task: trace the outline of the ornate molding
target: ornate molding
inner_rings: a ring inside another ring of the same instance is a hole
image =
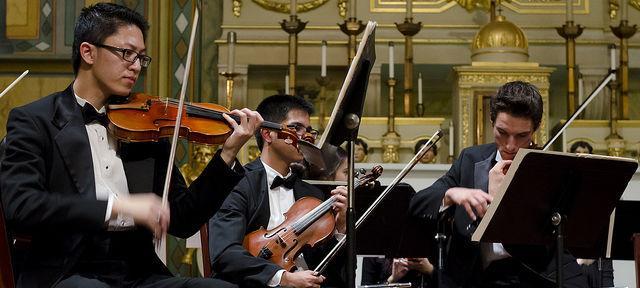
[[[288,0],[285,1],[281,0],[280,1],[274,0],[252,0],[252,1],[265,9],[277,12],[283,13],[290,14],[291,10],[290,4]],[[323,5],[330,0],[300,0],[297,4],[297,12],[307,12],[315,9]]]

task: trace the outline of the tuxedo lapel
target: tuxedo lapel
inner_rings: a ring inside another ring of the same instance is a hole
[[[266,228],[268,224],[270,216],[270,209],[268,199],[268,193],[266,171],[259,157],[257,160],[251,162],[244,166],[247,173],[245,177],[250,177],[252,183],[256,189],[259,189],[255,194],[256,211],[251,216],[248,223],[256,223],[256,229],[262,226]]]
[[[489,157],[479,162],[475,163],[474,172],[474,188],[483,190],[488,193],[488,181],[489,181],[488,177],[490,169],[493,167],[493,161],[495,158],[495,151],[489,155]]]
[[[93,165],[88,137],[82,116],[80,108],[75,99],[72,88],[72,83],[64,92],[60,94],[55,101],[55,112],[51,123],[58,128],[59,132],[55,135],[54,140],[69,172],[78,192],[90,198],[95,198],[95,179]]]

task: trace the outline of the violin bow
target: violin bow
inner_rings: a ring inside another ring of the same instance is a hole
[[[171,143],[170,155],[169,155],[167,171],[163,190],[162,201],[162,208],[164,209],[168,204],[168,191],[170,187],[172,173],[174,165],[176,147],[183,113],[184,100],[187,86],[189,73],[191,66],[194,42],[199,19],[199,11],[196,4],[192,26],[186,62],[183,77],[175,125]],[[166,235],[164,232],[163,235],[157,239],[156,246],[157,253],[165,243]]]
[[[29,70],[26,70],[9,85],[0,93],[0,98],[2,97],[9,91],[23,78],[29,73]]]

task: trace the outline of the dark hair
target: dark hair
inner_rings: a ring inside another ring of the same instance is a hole
[[[515,117],[522,117],[530,119],[532,120],[534,131],[538,129],[542,119],[543,109],[543,104],[541,95],[537,88],[533,85],[529,83],[521,81],[515,81],[504,84],[502,87],[500,87],[495,96],[491,97],[490,104],[490,115],[492,123],[494,124],[498,113],[503,112]]]
[[[81,61],[79,48],[81,43],[86,42],[94,44],[102,44],[106,38],[116,33],[120,27],[128,25],[136,25],[142,32],[143,36],[143,40],[146,40],[146,35],[149,25],[142,15],[124,6],[110,3],[100,3],[83,8],[76,22],[74,32],[74,40],[72,48],[72,60],[74,72],[77,76]]]
[[[414,154],[417,154],[422,147],[423,146],[428,142],[428,139],[421,139],[415,144],[414,149]],[[434,145],[429,149],[433,151],[434,155],[437,155],[437,145],[434,144]]]
[[[570,152],[574,154],[577,149],[577,148],[582,147],[587,148],[589,154],[592,154],[593,152],[593,148],[588,142],[584,141],[578,141],[574,143],[573,143],[570,148]]]
[[[310,115],[314,113],[313,105],[302,97],[286,95],[272,95],[262,100],[256,110],[262,116],[265,121],[280,123],[286,119],[290,110],[301,110]],[[258,129],[255,134],[257,144],[259,149],[262,150],[263,146],[263,140],[260,134],[260,129]]]
[[[365,155],[368,155],[368,144],[361,138],[357,138],[354,142],[355,145],[359,145],[363,146]]]

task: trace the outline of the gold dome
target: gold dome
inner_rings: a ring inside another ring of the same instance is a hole
[[[509,62],[527,62],[529,57],[528,52],[528,46],[527,39],[523,31],[516,25],[506,20],[504,16],[498,15],[495,20],[483,26],[474,37],[471,50],[472,54],[472,61]]]

